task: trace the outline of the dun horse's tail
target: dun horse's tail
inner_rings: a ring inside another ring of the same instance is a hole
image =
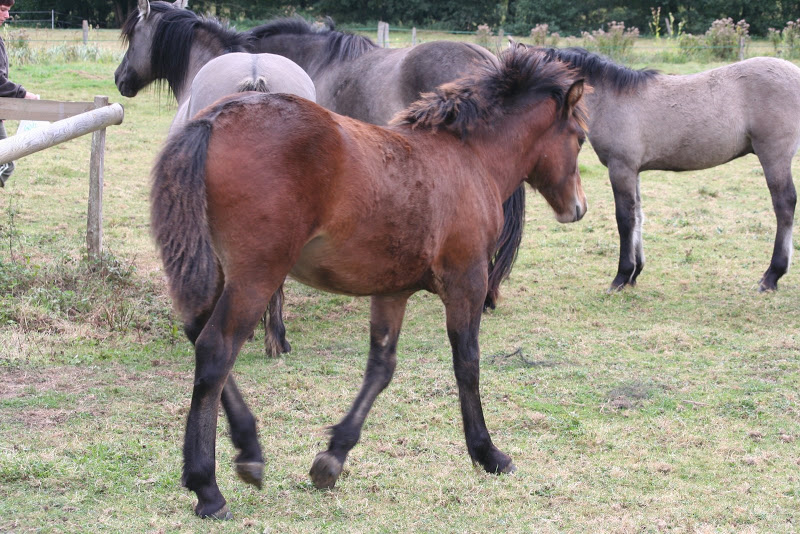
[[[255,79],[247,78],[241,81],[237,86],[236,91],[238,92],[253,91],[265,93],[269,93],[270,89],[267,80],[264,76],[260,76]]]
[[[206,186],[205,182],[207,150],[212,130],[212,121],[206,118],[189,122],[184,129],[171,136],[158,158],[152,172],[153,182],[151,193],[151,231],[160,253],[168,280],[169,288],[175,306],[182,313],[185,323],[210,310],[216,299],[221,281],[221,272],[217,258],[212,248],[206,212]]]
[[[510,274],[520,246],[523,232],[525,213],[525,185],[523,182],[503,204],[504,220],[504,225],[497,243],[495,252],[489,264],[488,290],[484,305],[484,310],[495,309],[499,295],[499,286]]]

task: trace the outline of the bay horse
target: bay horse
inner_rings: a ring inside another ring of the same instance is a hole
[[[347,415],[331,429],[330,445],[313,460],[309,475],[316,488],[333,488],[377,395],[390,383],[396,364],[396,347],[408,297],[421,289],[437,294],[444,304],[468,452],[473,462],[492,474],[514,471],[513,461],[493,444],[484,420],[479,391],[479,328],[488,285],[488,267],[503,225],[502,203],[525,181],[541,193],[562,223],[580,220],[587,208],[576,160],[584,137],[583,79],[562,62],[545,61],[539,52],[518,50],[428,94],[398,115],[391,126],[381,127],[339,115],[305,99],[285,94],[244,93],[218,101],[169,138],[154,166],[151,199],[151,228],[164,266],[173,303],[181,313],[187,336],[195,346],[195,378],[184,443],[183,484],[197,495],[196,515],[230,519],[230,511],[215,481],[216,428],[220,400],[229,421],[232,441],[239,451],[234,464],[242,480],[260,487],[265,462],[257,437],[255,420],[236,386],[232,372],[236,356],[257,325],[269,298],[289,275],[307,285],[330,292],[371,297],[370,350],[362,386]]]
[[[377,125],[386,125],[394,114],[407,107],[423,93],[432,91],[440,85],[457,79],[479,65],[496,64],[497,58],[485,48],[470,43],[446,41],[433,41],[412,47],[395,49],[381,48],[368,38],[335,30],[332,19],[327,18],[324,27],[314,27],[302,18],[284,18],[275,20],[246,32],[251,38],[251,51],[283,55],[300,65],[309,75],[315,84],[318,103],[334,112]],[[525,211],[525,191],[523,186],[504,203],[505,224],[490,265],[490,281],[484,308],[494,309],[499,295],[499,285],[510,274],[520,244]],[[265,341],[267,355],[274,356],[289,350],[282,319],[281,300],[272,299]]]
[[[186,9],[186,0],[177,0],[173,3],[157,1],[139,0],[137,10],[132,12],[124,23],[121,34],[128,47],[115,73],[115,82],[122,96],[132,97],[152,83],[166,83],[177,100],[178,109],[170,128],[170,132],[177,130],[199,111],[222,97],[238,92],[250,90],[291,93],[315,101],[315,89],[313,83],[303,69],[285,57],[273,54],[249,54],[249,36],[229,29],[215,19],[201,17]]]
[[[618,271],[611,284],[612,291],[635,283],[645,263],[642,239],[643,216],[640,193],[640,172],[647,170],[687,171],[712,168],[752,152],[757,156],[763,169],[777,221],[777,227],[771,262],[758,284],[761,291],[776,290],[778,279],[788,271],[792,253],[792,233],[796,194],[791,172],[791,161],[800,146],[800,68],[785,60],[767,57],[757,57],[692,75],[665,75],[653,70],[634,70],[618,65],[603,57],[579,48],[545,50],[550,57],[566,62],[578,69],[596,89],[586,100],[590,115],[589,139],[600,160],[608,169],[614,196],[620,243]]]

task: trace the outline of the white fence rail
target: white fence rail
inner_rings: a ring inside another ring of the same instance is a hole
[[[121,124],[124,116],[123,107],[117,103],[110,105],[106,96],[96,96],[93,102],[65,102],[11,98],[0,98],[0,117],[7,119],[19,119],[57,121],[49,125],[15,135],[0,141],[0,164],[26,156],[89,133],[93,133],[90,163],[88,212],[87,217],[87,251],[90,259],[99,259],[102,248],[102,203],[105,142],[105,131],[108,126]]]

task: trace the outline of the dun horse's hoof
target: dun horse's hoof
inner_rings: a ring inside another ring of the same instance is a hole
[[[342,471],[343,467],[342,463],[334,455],[327,451],[324,451],[317,454],[312,464],[309,474],[314,485],[318,489],[332,489]]]
[[[227,521],[233,519],[233,515],[226,504],[221,509],[214,513],[208,514],[200,513],[196,511],[198,516],[203,519],[208,519],[223,520]]]
[[[261,462],[237,462],[235,465],[237,474],[241,480],[248,484],[254,485],[259,489],[261,489],[264,469],[264,464]]]

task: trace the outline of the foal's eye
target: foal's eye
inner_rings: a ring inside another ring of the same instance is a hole
[[[585,142],[586,138],[585,136],[580,136],[578,139],[579,147],[582,147]]]

